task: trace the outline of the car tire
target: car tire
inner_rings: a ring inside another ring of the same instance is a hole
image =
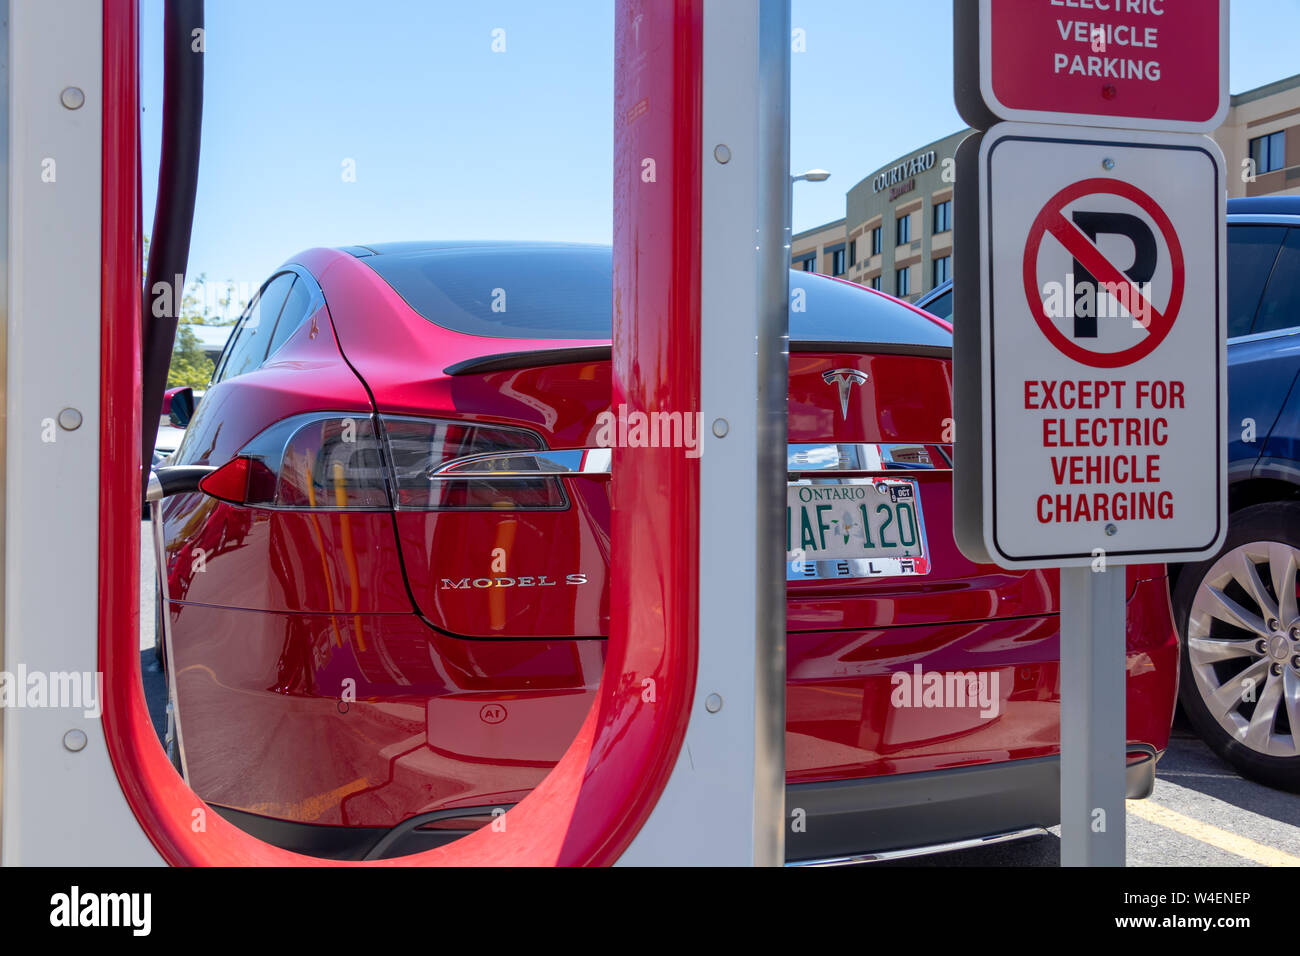
[[[1300,615],[1297,611],[1296,568],[1300,563],[1300,502],[1274,502],[1247,507],[1233,514],[1225,543],[1213,558],[1181,568],[1171,598],[1181,644],[1180,702],[1189,721],[1205,743],[1246,778],[1283,790],[1300,791]],[[1279,602],[1278,592],[1291,592]]]

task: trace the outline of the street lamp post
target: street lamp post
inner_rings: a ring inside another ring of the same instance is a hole
[[[830,172],[818,167],[790,177],[791,187],[787,193],[787,202],[788,206],[786,219],[788,232],[786,239],[786,258],[789,263],[792,252],[793,218],[793,184],[801,181],[814,182],[823,182],[831,176]]]
[[[799,181],[820,182],[827,180],[830,176],[830,172],[823,169],[811,169],[801,174],[790,177],[792,184]]]

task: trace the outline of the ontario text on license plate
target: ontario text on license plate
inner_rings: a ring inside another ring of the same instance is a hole
[[[787,484],[787,580],[897,576],[927,574],[929,568],[922,512],[916,480],[885,478],[846,478],[827,481],[813,479]]]

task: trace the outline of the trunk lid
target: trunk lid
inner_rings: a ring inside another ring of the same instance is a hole
[[[890,347],[887,353],[818,349],[794,352],[790,357],[789,453],[791,481],[834,486],[874,483],[914,488],[919,547],[911,561],[805,561],[801,569],[787,565],[790,631],[885,627],[1038,615],[1055,611],[1055,581],[1042,571],[1012,572],[968,561],[952,541],[951,364],[942,349]],[[608,488],[600,479],[560,479],[565,505],[558,509],[447,511],[397,510],[394,520],[408,585],[418,609],[438,628],[466,637],[601,637],[608,632],[608,596],[605,583],[610,552]],[[609,409],[610,363],[594,358],[582,362],[477,372],[476,367],[417,389],[408,383],[401,403],[380,389],[375,396],[381,414],[435,416],[484,425],[506,424],[528,428],[550,449],[594,447],[600,413]]]
[[[788,626],[791,631],[883,627],[1037,615],[1055,611],[1055,583],[1042,572],[1013,572],[971,562],[957,549],[952,534],[952,366],[946,350],[931,347],[877,346],[871,351],[825,350],[814,342],[790,354],[790,479],[842,485],[869,479],[914,482],[923,553],[910,563],[854,561],[818,562],[788,572]]]

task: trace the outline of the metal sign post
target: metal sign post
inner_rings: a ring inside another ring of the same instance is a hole
[[[1086,12],[1034,0],[956,0],[954,7],[955,98],[961,114],[979,130],[957,150],[955,300],[954,362],[955,418],[954,534],[959,547],[971,560],[1012,568],[1060,568],[1061,752],[1062,865],[1122,865],[1125,858],[1125,564],[1199,560],[1218,551],[1226,533],[1225,185],[1223,156],[1208,135],[1227,110],[1227,0],[1099,5]]]
[[[1101,574],[1087,567],[1062,568],[1060,580],[1060,646],[1062,694],[1060,718],[1061,768],[1060,792],[1062,829],[1061,864],[1076,866],[1124,866],[1126,849],[1125,786],[1126,726],[1125,613],[1125,573],[1121,565]]]

